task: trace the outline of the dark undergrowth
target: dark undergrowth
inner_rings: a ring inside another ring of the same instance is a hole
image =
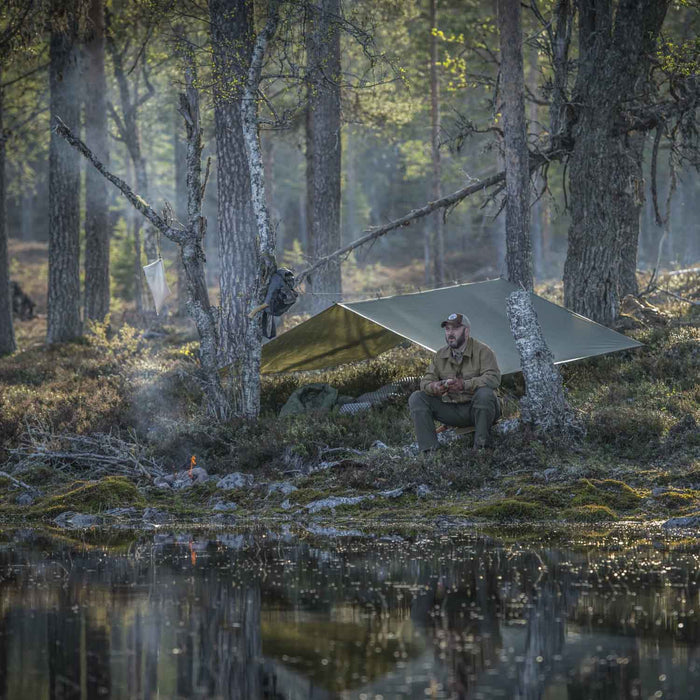
[[[328,496],[375,496],[355,505],[338,508],[338,514],[356,512],[359,517],[406,517],[456,515],[472,520],[519,521],[558,519],[583,523],[666,517],[700,511],[700,328],[690,312],[674,306],[675,316],[667,326],[627,331],[645,345],[640,349],[567,365],[561,369],[569,398],[586,425],[587,435],[579,444],[557,444],[518,430],[495,435],[493,450],[473,452],[467,438],[454,441],[427,459],[409,449],[414,439],[405,393],[370,411],[353,415],[318,413],[278,418],[278,411],[295,389],[308,382],[329,382],[341,395],[356,396],[402,378],[421,375],[429,361],[425,351],[400,347],[376,359],[323,372],[263,377],[260,420],[216,424],[206,416],[197,379],[196,345],[182,328],[171,327],[163,338],[147,341],[128,325],[112,336],[104,326],[95,326],[82,342],[50,347],[36,346],[0,360],[0,458],[5,470],[43,493],[30,508],[16,505],[17,486],[0,478],[0,510],[9,518],[49,518],[62,509],[96,513],[116,505],[155,505],[186,519],[211,512],[211,504],[221,495],[209,484],[178,493],[161,492],[139,479],[111,481],[87,468],[46,457],[23,462],[14,450],[30,440],[31,435],[113,433],[170,471],[185,469],[194,454],[198,465],[219,476],[236,471],[254,475],[256,484],[292,480],[298,490],[285,497],[260,485],[226,494],[238,504],[237,515],[258,513],[283,517],[305,510],[307,504]],[[507,381],[510,393],[522,391],[522,381],[516,376]],[[390,500],[379,492],[405,487],[403,496]],[[416,497],[418,484],[430,489],[427,498]],[[506,417],[517,413],[511,400]]]

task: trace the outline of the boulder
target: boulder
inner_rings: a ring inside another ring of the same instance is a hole
[[[216,486],[221,489],[231,490],[253,486],[254,481],[253,475],[240,473],[241,472],[235,472],[225,476],[218,480]]]

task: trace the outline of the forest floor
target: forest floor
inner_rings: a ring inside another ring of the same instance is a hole
[[[328,382],[343,395],[356,396],[402,378],[421,376],[430,357],[414,347],[396,349],[376,359],[327,371],[263,377],[262,414],[258,421],[237,420],[218,425],[207,417],[197,379],[196,341],[192,329],[182,322],[167,321],[157,333],[144,333],[125,324],[118,329],[96,326],[78,343],[44,346],[45,318],[15,324],[20,351],[0,361],[0,518],[5,522],[68,527],[109,526],[151,528],[167,523],[231,526],[257,520],[309,523],[314,527],[410,528],[429,523],[543,522],[580,523],[664,521],[676,516],[700,526],[700,317],[698,307],[663,292],[646,297],[660,312],[647,310],[624,317],[625,332],[645,344],[642,348],[562,366],[568,397],[587,428],[586,438],[574,445],[547,441],[521,431],[494,430],[494,449],[473,452],[468,437],[449,441],[429,458],[416,453],[406,394],[359,414],[317,413],[279,418],[278,411],[293,391],[307,382]],[[696,301],[700,295],[700,274],[662,276],[659,287]],[[38,255],[15,267],[13,277],[36,297],[42,262]],[[523,393],[519,376],[507,379],[505,420],[517,416],[517,396]],[[538,290],[557,301],[558,286]],[[162,483],[174,476],[184,488],[169,488]]]

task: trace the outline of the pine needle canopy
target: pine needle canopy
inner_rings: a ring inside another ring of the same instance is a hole
[[[503,278],[378,299],[334,305],[269,342],[262,349],[261,373],[323,369],[345,363],[373,358],[407,340],[433,352],[445,345],[444,333],[439,323],[451,313],[464,311],[471,321],[471,334],[491,347],[496,354],[503,375],[520,372],[520,359],[511,333],[506,311],[506,297],[517,288]],[[557,364],[639,347],[641,343],[533,294],[532,301],[544,335]]]

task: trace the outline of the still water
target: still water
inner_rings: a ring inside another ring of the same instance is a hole
[[[3,532],[0,548],[0,694],[8,698],[261,698],[290,699],[360,698],[543,698],[547,700],[603,698],[700,698],[700,542],[693,540],[672,541],[662,534],[617,531],[560,536],[542,533],[526,538],[510,533],[456,532],[398,537],[327,536],[302,530],[225,533],[162,533],[121,538],[107,546],[94,534],[83,541],[52,537],[28,530]]]

